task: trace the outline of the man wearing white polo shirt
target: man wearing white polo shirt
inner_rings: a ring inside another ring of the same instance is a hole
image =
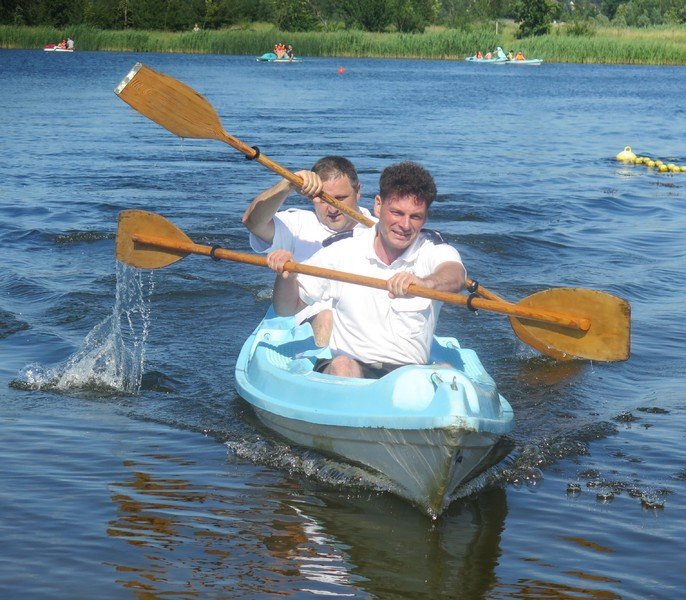
[[[442,302],[408,295],[408,287],[413,284],[441,291],[459,292],[465,285],[466,273],[458,251],[444,242],[436,232],[421,231],[427,219],[429,206],[436,197],[436,186],[430,173],[417,163],[405,162],[386,167],[380,178],[380,193],[375,197],[374,214],[380,220],[375,227],[337,240],[323,248],[304,263],[388,280],[385,291],[357,285],[290,273],[283,270],[283,265],[293,257],[290,252],[279,250],[268,254],[268,265],[279,274],[275,285],[273,302],[277,315],[295,314],[305,304],[331,300],[333,309],[333,330],[330,343],[333,359],[319,368],[324,372],[341,376],[361,377],[379,376],[391,369],[406,364],[424,364],[428,361],[431,342]]]
[[[369,211],[357,206],[360,196],[360,184],[355,167],[349,160],[339,156],[328,156],[319,160],[310,171],[303,170],[297,173],[304,181],[299,193],[312,199],[314,211],[292,208],[282,211],[278,211],[290,193],[297,188],[285,178],[278,183],[255,197],[243,215],[242,222],[250,232],[250,245],[255,252],[266,253],[281,249],[288,250],[296,261],[302,262],[322,247],[322,242],[333,234],[354,229],[359,223],[325,202],[318,195],[323,192],[351,208],[360,210],[365,216],[370,217]],[[331,329],[331,314],[325,310],[330,303],[316,303],[295,315],[298,323],[311,318],[317,344],[324,345],[328,341]]]

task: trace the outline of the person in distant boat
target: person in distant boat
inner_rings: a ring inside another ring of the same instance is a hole
[[[485,58],[488,60],[492,59],[492,54],[490,51],[486,53]]]
[[[520,61],[525,60],[525,56],[523,52],[522,51],[518,51],[516,55],[515,60],[516,60]]]
[[[292,61],[295,57],[294,51],[292,46],[293,45],[289,44],[286,47],[286,56]]]
[[[64,37],[57,45],[57,48],[62,49],[66,49],[67,47],[67,41]]]
[[[297,262],[304,261],[321,248],[324,241],[335,233],[352,230],[358,223],[317,196],[323,191],[352,209],[357,209],[361,188],[357,172],[352,162],[342,156],[326,156],[317,161],[310,171],[300,171],[296,174],[303,179],[303,185],[299,192],[312,199],[314,211],[293,208],[279,211],[285,200],[297,188],[285,178],[254,198],[244,213],[242,221],[250,233],[250,245],[255,252],[266,253],[279,249],[286,249]],[[324,346],[327,342],[331,327],[331,313],[323,310],[324,306],[320,305],[307,309],[295,317],[298,322],[311,319],[317,343]],[[365,216],[371,217],[370,212],[364,208],[358,208]]]
[[[476,56],[477,59],[483,59],[483,55],[481,51],[477,51]]]
[[[422,229],[427,219],[429,208],[437,193],[433,177],[425,168],[415,162],[403,162],[386,167],[381,175],[379,194],[375,197],[374,212],[379,220],[375,227],[338,235],[326,242],[324,247],[307,260],[305,264],[386,279],[386,290],[286,272],[283,265],[293,257],[287,250],[278,250],[268,254],[268,264],[277,274],[273,299],[274,308],[278,315],[293,315],[305,305],[328,299],[332,301],[333,328],[330,343],[332,358],[318,361],[314,368],[324,373],[350,377],[380,377],[396,368],[408,364],[426,364],[435,327],[442,302],[411,295],[410,285],[415,284],[439,291],[458,292],[465,286],[466,272],[458,251],[443,241],[439,233]]]
[[[509,50],[507,54],[507,59],[509,60],[513,60],[514,58],[514,54],[512,50]]]
[[[71,38],[67,38],[66,43],[66,48],[70,50],[73,50],[74,48],[74,42]]]
[[[275,45],[274,52],[276,55],[277,59],[283,59],[286,54],[286,48],[284,44],[282,43],[278,43]]]

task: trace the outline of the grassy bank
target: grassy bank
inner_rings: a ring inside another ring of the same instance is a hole
[[[64,29],[0,26],[0,48],[15,48],[40,49],[46,44],[68,36],[74,39],[78,50],[227,54],[236,55],[259,55],[270,50],[277,41],[293,44],[299,56],[451,59],[460,60],[480,49],[486,51],[499,45],[506,49],[523,50],[528,57],[542,58],[549,62],[673,65],[686,65],[686,27],[640,29],[589,29],[582,35],[573,35],[571,26],[557,26],[549,35],[521,40],[514,38],[515,25],[501,24],[497,35],[493,26],[468,30],[433,28],[422,34],[372,33],[358,31],[310,32],[285,33],[269,26],[260,25],[243,29],[175,33],[156,31],[114,31],[78,26]]]

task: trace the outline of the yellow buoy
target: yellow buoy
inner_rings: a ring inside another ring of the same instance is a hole
[[[682,165],[680,168],[680,169],[682,172],[686,172],[686,165]]]
[[[666,172],[669,170],[667,166],[664,164],[660,164],[658,167],[659,171],[662,172]]]
[[[630,146],[626,146],[623,151],[616,155],[616,160],[625,162],[632,161],[636,159],[636,155],[632,150]]]
[[[645,163],[648,167],[652,168],[656,166],[656,165],[655,161],[651,160],[649,160]]]

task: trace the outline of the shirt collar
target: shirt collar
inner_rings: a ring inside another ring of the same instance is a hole
[[[366,257],[371,262],[375,262],[388,268],[397,268],[404,264],[409,264],[414,262],[421,247],[425,243],[426,239],[425,233],[421,232],[409,247],[395,260],[390,265],[386,265],[377,255],[374,248],[374,242],[377,234],[378,224],[367,231],[367,244]]]

